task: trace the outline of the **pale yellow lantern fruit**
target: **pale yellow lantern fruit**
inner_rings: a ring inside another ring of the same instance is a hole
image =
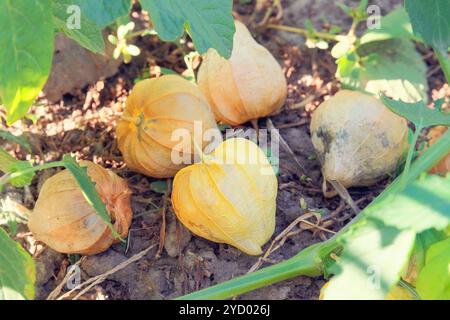
[[[172,205],[179,220],[191,231],[197,235],[212,241],[222,243],[227,243],[251,255],[258,255],[262,253],[261,246],[268,241],[274,232],[276,207],[277,179],[271,166],[264,153],[254,142],[241,138],[234,138],[225,141],[218,146],[211,155],[204,156],[202,162],[187,167],[178,172],[173,182]]]
[[[185,130],[188,136],[195,137],[195,139],[203,139],[205,130],[218,129],[215,120],[207,101],[199,89],[194,85],[180,76],[172,75],[166,75],[159,78],[147,79],[136,84],[126,102],[126,108],[116,130],[119,148],[128,167],[135,171],[152,177],[161,178],[173,177],[177,171],[187,165],[174,160],[172,152],[181,142],[175,134],[181,130]],[[195,150],[188,139],[189,146],[183,146],[176,150],[180,159],[186,154],[193,155]],[[205,147],[209,141],[196,141]],[[196,126],[198,132],[194,131]]]
[[[30,230],[38,240],[43,242],[56,251],[69,254],[81,254],[90,255],[99,253],[108,249],[116,240],[107,224],[103,221],[92,206],[88,203],[75,179],[69,170],[64,170],[47,179],[43,185],[34,209],[30,216],[28,224]],[[105,204],[115,229],[122,238],[126,238],[132,219],[132,212],[130,204],[131,191],[124,180],[111,171],[89,161],[81,161],[80,165],[87,166],[87,174],[94,182],[99,196]]]
[[[408,128],[406,120],[393,113],[377,99],[360,92],[343,90],[324,102],[314,111],[310,127],[312,142],[322,166],[322,172],[326,180],[338,182],[345,187],[360,186],[370,186],[394,171],[408,146],[407,137]]]
[[[231,58],[227,60],[223,58],[213,49],[209,49],[205,56],[198,73],[198,85],[210,103],[217,120],[230,125],[236,125],[270,115],[278,111],[283,105],[286,99],[287,91],[287,83],[281,67],[269,51],[255,41],[246,26],[240,22],[235,21],[236,30]]]

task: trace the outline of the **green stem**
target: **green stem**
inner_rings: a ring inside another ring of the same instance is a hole
[[[416,144],[421,132],[423,127],[421,125],[417,125],[419,126],[416,126],[415,131],[407,156],[404,169],[402,175],[402,184],[403,188],[406,187],[407,183],[407,179],[411,164],[415,149]]]
[[[223,283],[215,286],[180,297],[178,300],[215,299],[225,299],[269,285],[277,282],[303,275],[314,277],[320,276],[322,272],[320,255],[321,243],[309,247],[305,249],[298,255],[290,259],[277,264],[229,281]]]
[[[438,48],[433,47],[434,50],[440,64],[445,76],[447,83],[450,83],[450,60],[448,56],[449,55],[445,56]]]
[[[238,295],[281,281],[293,278],[301,275],[308,276],[318,276],[322,274],[323,270],[323,259],[328,257],[330,253],[337,249],[340,243],[340,239],[350,227],[350,226],[364,218],[368,208],[370,208],[384,201],[393,195],[403,190],[404,186],[404,182],[409,183],[413,181],[423,172],[429,169],[450,152],[450,129],[420,157],[413,163],[406,178],[400,176],[392,183],[368,206],[336,235],[327,241],[313,245],[303,250],[293,257],[285,261],[260,270],[205,289],[177,298],[182,300],[201,299],[226,299]]]
[[[129,33],[126,35],[126,39],[128,40],[133,39],[133,38],[143,36],[141,37],[148,35],[156,35],[156,34],[155,30],[151,29],[142,29],[144,30],[140,30]]]
[[[304,35],[306,37],[310,36],[310,32],[308,30],[296,27],[289,26],[283,25],[271,24],[267,24],[267,28],[296,33]],[[346,37],[341,35],[337,35],[321,32],[315,32],[314,35],[325,40],[338,41],[342,40],[342,39]]]

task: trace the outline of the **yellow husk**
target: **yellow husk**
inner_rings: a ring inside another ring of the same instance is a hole
[[[227,243],[251,255],[258,255],[262,253],[261,246],[270,239],[274,231],[275,223],[277,179],[271,166],[264,154],[254,142],[241,138],[233,138],[221,143],[212,154],[204,158],[203,162],[192,165],[183,169],[175,176],[172,194],[172,204],[175,212],[180,221],[190,230],[197,235],[215,242]],[[251,163],[252,157],[256,161]]]
[[[287,83],[281,67],[269,51],[255,41],[245,25],[236,20],[236,32],[234,36],[234,44],[231,58],[227,60],[223,58],[213,49],[208,50],[198,73],[198,85],[208,100],[218,121],[232,125],[236,125],[273,114],[283,106],[287,93]]]

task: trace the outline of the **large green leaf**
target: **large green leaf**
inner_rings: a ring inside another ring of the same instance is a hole
[[[33,1],[25,0],[1,0],[0,5],[0,94],[7,111],[7,123],[11,124],[24,116],[38,95],[47,80],[51,67],[54,44],[54,30],[50,19],[51,13],[50,0]]]
[[[432,228],[439,230],[444,230],[450,223],[450,176],[447,178],[431,175],[408,185],[403,191],[387,201],[377,206],[372,207],[368,213],[368,216],[381,220],[386,225],[395,227],[399,229],[407,229],[419,232]]]
[[[66,36],[72,39],[88,50],[97,53],[104,53],[105,49],[104,40],[102,34],[102,27],[89,19],[87,15],[80,11],[80,28],[69,28],[67,22],[67,21],[71,14],[67,12],[68,6],[77,5],[81,8],[82,0],[53,0],[53,22],[56,28],[64,32]]]
[[[447,51],[450,45],[450,0],[405,0],[405,6],[410,18],[414,33],[419,34],[425,43],[432,46],[440,51],[443,55],[447,56]]]
[[[79,185],[85,198],[91,206],[95,209],[97,213],[101,218],[109,227],[115,238],[120,238],[120,236],[117,232],[112,224],[111,225],[111,220],[105,205],[101,199],[95,187],[95,183],[91,180],[87,173],[87,167],[82,167],[69,155],[64,155],[63,158],[64,165],[72,174]]]
[[[412,42],[408,40],[395,38],[381,41],[375,41],[369,42],[360,46],[356,53],[350,53],[338,59],[337,62],[338,67],[336,75],[340,80],[344,87],[355,90],[360,90],[377,95],[383,92],[396,99],[400,99],[407,102],[413,102],[423,100],[427,101],[427,90],[426,67],[421,57],[416,50]]]
[[[79,2],[81,7],[81,11],[82,15],[86,15],[88,19],[92,21],[101,27],[105,27],[112,23],[120,17],[127,15],[131,7],[131,0],[84,0]]]
[[[167,41],[174,41],[182,35],[184,27],[188,32],[193,40],[197,50],[201,53],[205,53],[210,48],[214,48],[223,56],[228,58],[231,54],[235,29],[232,14],[232,0],[211,0],[207,1],[201,0],[140,0],[141,4],[150,14],[156,30],[161,39]]]
[[[398,7],[385,16],[382,17],[380,21],[380,28],[368,29],[362,36],[360,40],[360,44],[370,43],[369,42],[385,40],[393,38],[416,39],[418,38],[413,35],[410,19],[403,5]]]
[[[11,300],[34,299],[35,292],[34,288],[35,278],[35,266],[32,258],[19,244],[12,240],[4,230],[0,227],[0,300]]]
[[[417,279],[416,287],[418,292],[422,299],[433,299],[450,300],[450,238],[449,238],[431,246],[426,254],[426,262]]]
[[[407,263],[414,244],[415,232],[407,230],[402,231],[392,227],[388,227],[379,222],[366,220],[364,224],[351,231],[344,240],[344,250],[338,261],[331,268],[330,272],[334,274],[327,287],[323,290],[324,298],[333,300],[360,299],[380,300],[384,299],[392,287],[399,281],[401,273]]]
[[[450,113],[445,113],[435,109],[431,109],[427,107],[425,103],[421,101],[414,103],[408,103],[401,101],[391,99],[383,95],[381,98],[384,104],[392,111],[405,118],[413,123],[417,126],[422,127],[427,127],[431,126],[440,125],[450,126]]]

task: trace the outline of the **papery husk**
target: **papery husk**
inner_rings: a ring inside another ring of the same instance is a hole
[[[236,125],[270,115],[278,111],[283,105],[286,99],[287,91],[287,83],[281,67],[269,51],[255,41],[246,26],[240,22],[236,21],[236,32],[234,36],[234,44],[231,58],[227,60],[221,57],[215,49],[209,49],[204,58],[198,73],[198,85],[208,100],[217,119],[225,124]]]
[[[107,250],[118,239],[114,238],[110,229],[87,201],[74,177],[69,170],[64,170],[47,179],[42,187],[34,209],[30,216],[28,224],[30,230],[38,240],[43,242],[56,251],[69,254],[93,255]],[[95,184],[97,192],[105,204],[115,229],[122,238],[126,238],[132,219],[132,211],[130,203],[131,192],[124,180],[111,171],[89,161],[83,161],[79,164],[87,167],[87,173]]]
[[[274,232],[276,207],[277,179],[269,162],[264,154],[254,142],[241,138],[232,138],[219,145],[213,153],[201,162],[182,169],[175,177],[173,184],[172,199],[172,205],[179,220],[194,234],[215,242],[227,243],[251,255],[258,255],[262,253],[261,246],[268,241]]]
[[[312,142],[322,166],[322,172],[326,181],[337,181],[345,187],[360,186],[369,186],[384,178],[395,170],[408,147],[407,136],[408,129],[406,120],[393,113],[376,98],[357,91],[342,90],[324,102],[314,111],[310,127]]]
[[[439,161],[436,165],[431,168],[429,172],[433,174],[438,174],[444,176],[448,173],[450,172],[450,153],[448,153],[444,158]],[[437,126],[430,129],[427,135],[427,137],[429,140],[428,144],[431,145],[435,143],[448,129],[448,127],[444,126]],[[426,150],[425,148],[424,153]]]
[[[122,117],[117,126],[118,146],[128,167],[132,170],[155,178],[167,178],[172,177],[187,164],[177,164],[172,161],[172,151],[181,141],[172,138],[172,134],[178,129],[187,129],[190,136],[194,137],[194,122],[201,124],[201,131],[197,133],[202,137],[205,131],[211,129],[218,130],[215,120],[207,101],[199,89],[194,85],[180,76],[172,75],[166,75],[159,78],[147,79],[136,84],[126,102],[126,108]],[[181,156],[184,150],[191,156],[195,154],[193,145],[189,139],[189,146],[184,146],[180,151]],[[206,146],[208,141],[196,140],[199,145]]]

